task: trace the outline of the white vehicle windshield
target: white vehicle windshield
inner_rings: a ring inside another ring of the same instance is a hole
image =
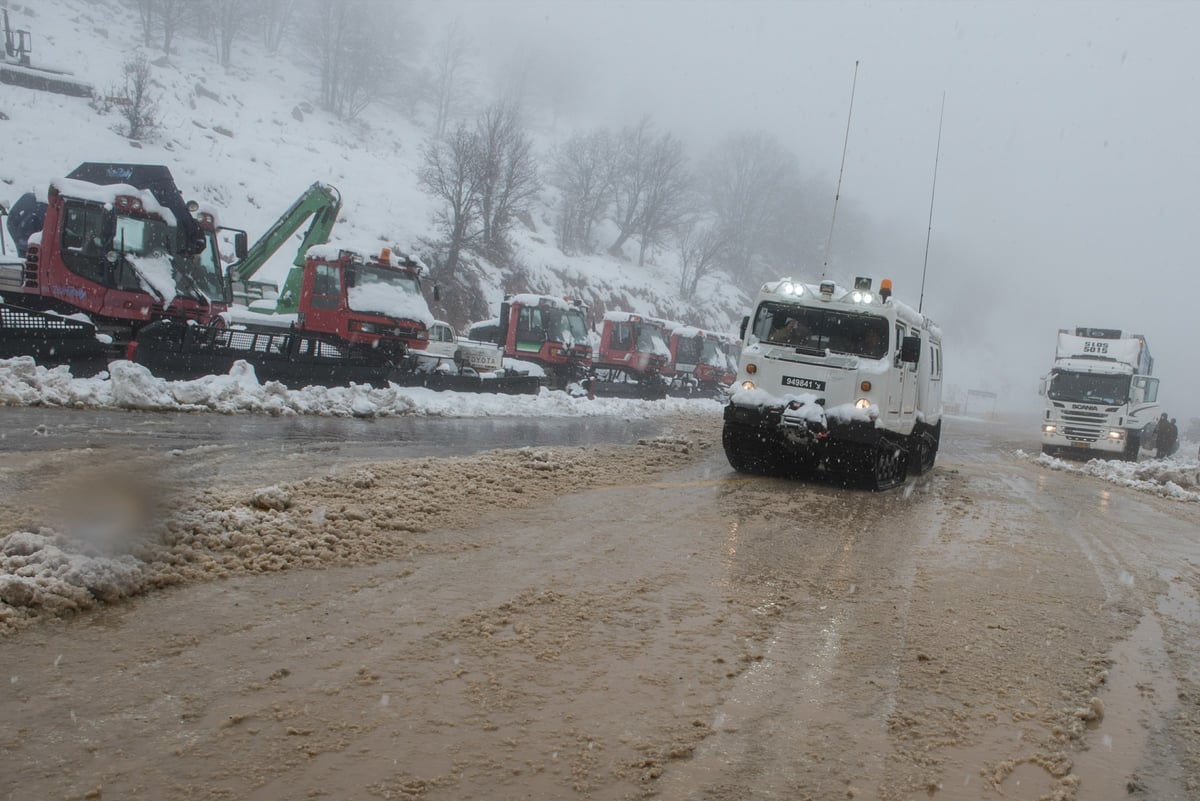
[[[798,351],[821,355],[827,351],[876,359],[884,358],[889,352],[889,324],[886,318],[870,314],[852,313],[829,309],[770,302],[764,302],[757,310],[752,333],[759,339],[770,344],[794,348]]]
[[[1107,405],[1121,405],[1129,401],[1131,378],[1126,375],[1112,375],[1063,371],[1053,371],[1047,394],[1050,399],[1067,402]]]

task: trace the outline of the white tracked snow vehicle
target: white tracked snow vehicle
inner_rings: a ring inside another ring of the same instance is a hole
[[[752,314],[743,321],[743,346],[738,373],[724,415],[723,446],[730,464],[736,471],[798,477],[824,470],[877,490],[901,485],[909,473],[920,473],[932,468],[941,438],[942,350],[940,329],[923,314],[891,298],[891,283],[885,279],[878,293],[872,292],[870,279],[858,278],[852,291],[827,280],[814,285],[786,279],[764,285],[758,294]]]

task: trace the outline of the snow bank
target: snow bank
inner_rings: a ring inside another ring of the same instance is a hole
[[[1162,459],[1154,459],[1137,462],[1093,459],[1085,463],[1067,461],[1043,454],[1032,456],[1018,450],[1018,456],[1032,459],[1035,463],[1052,470],[1077,473],[1096,477],[1112,483],[1157,495],[1184,501],[1200,502],[1200,461],[1195,457],[1184,457],[1183,453],[1193,454],[1197,449],[1195,443],[1185,443],[1176,455]]]
[[[395,384],[379,389],[364,385],[344,387],[308,387],[294,391],[277,382],[259,383],[252,366],[238,361],[228,375],[207,377],[190,381],[168,381],[154,376],[144,367],[128,361],[114,361],[108,372],[88,379],[74,378],[65,367],[47,368],[36,365],[30,356],[0,361],[0,405],[233,413],[254,412],[278,416],[307,415],[368,418],[402,416],[429,416],[463,418],[500,416],[581,417],[617,416],[630,419],[690,412],[717,415],[721,404],[709,399],[668,399],[653,401],[615,398],[589,399],[543,389],[539,395],[504,396],[479,393],[437,392],[422,388],[401,387]]]

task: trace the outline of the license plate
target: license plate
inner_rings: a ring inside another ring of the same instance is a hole
[[[1084,442],[1075,441],[1070,443],[1072,447],[1079,448],[1085,448],[1085,449],[1090,447],[1090,443]]]
[[[782,385],[795,388],[819,391],[824,391],[826,387],[826,383],[824,381],[806,378],[787,376],[783,376],[782,381]]]

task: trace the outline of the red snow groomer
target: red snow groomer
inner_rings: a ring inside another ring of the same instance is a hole
[[[86,315],[86,325],[104,338],[109,356],[119,356],[142,327],[167,317],[206,324],[227,308],[229,295],[217,243],[215,214],[184,201],[167,167],[161,165],[84,163],[66,177],[52,181],[44,203],[29,192],[8,209],[1,209],[17,250],[16,258],[0,258],[0,287],[5,303],[22,310],[12,317],[28,330],[35,323],[45,330],[23,332],[42,339],[34,358],[63,353],[54,340],[63,315]],[[235,248],[244,253],[244,233],[238,233]]]
[[[588,307],[582,301],[545,295],[522,293],[505,297],[501,304],[499,317],[472,325],[469,330],[469,338],[501,345],[506,358],[537,365],[544,371],[546,384],[555,389],[566,389],[577,384],[581,391],[589,376],[592,362],[592,351],[588,336]]]
[[[594,361],[591,393],[598,396],[629,397],[658,400],[667,394],[667,382],[664,373],[672,359],[662,321],[627,312],[607,312],[603,320],[598,356]]]
[[[731,385],[736,371],[731,378],[727,347],[720,334],[691,326],[677,325],[670,329],[670,342],[671,366],[668,372],[671,394],[685,397],[698,395],[721,396],[725,388]]]

